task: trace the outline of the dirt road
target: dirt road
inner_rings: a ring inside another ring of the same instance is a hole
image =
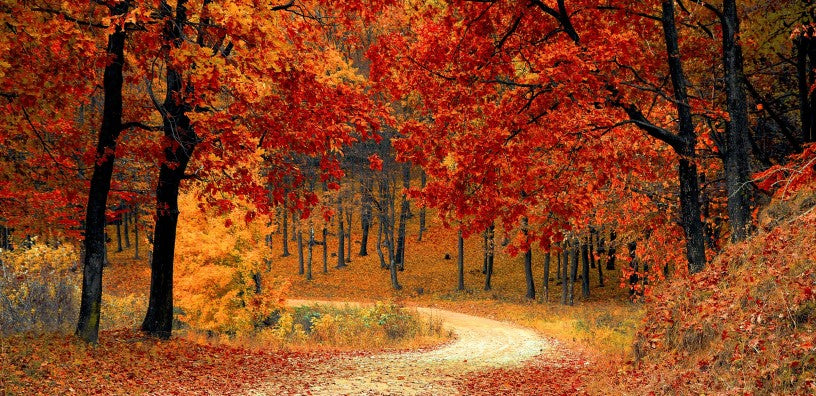
[[[306,394],[321,395],[443,395],[456,394],[457,384],[462,374],[477,370],[508,367],[519,365],[536,356],[553,348],[553,344],[530,330],[508,323],[440,309],[416,307],[419,313],[441,319],[445,327],[455,333],[456,339],[440,348],[428,351],[397,353],[388,353],[349,359],[330,367],[316,368],[320,375]],[[348,303],[293,300],[290,305],[326,304],[343,305]],[[262,387],[250,393],[256,394],[267,394]]]

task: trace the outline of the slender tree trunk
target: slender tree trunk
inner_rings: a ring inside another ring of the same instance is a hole
[[[346,267],[345,260],[345,236],[344,223],[342,201],[338,196],[337,203],[338,236],[337,257],[337,263],[336,268],[340,269]]]
[[[486,230],[482,233],[483,237],[483,264],[482,273],[485,274],[487,273],[488,259],[488,231]]]
[[[522,218],[522,231],[525,237],[525,241],[528,243],[527,249],[524,255],[524,268],[526,284],[526,292],[525,297],[528,299],[535,300],[536,294],[532,266],[532,249],[529,243],[528,218]]]
[[[549,302],[549,283],[550,273],[551,255],[551,251],[547,251],[544,257],[543,272],[543,284],[542,282],[543,300],[545,302]]]
[[[102,290],[102,274],[106,256],[105,235],[105,213],[114,165],[116,143],[122,128],[122,115],[123,101],[122,97],[125,33],[121,27],[116,27],[113,33],[108,36],[107,53],[111,56],[111,60],[105,68],[103,80],[104,101],[102,119],[97,142],[93,174],[91,178],[87,204],[86,208],[83,268],[83,276],[80,307],[76,335],[86,342],[97,343],[100,317]],[[129,3],[123,2],[110,8],[112,17],[127,13]]]
[[[130,234],[130,211],[125,211],[123,214],[123,224],[124,244],[125,248],[130,248],[131,246],[129,232]]]
[[[305,272],[304,249],[303,238],[300,221],[299,220],[294,223],[294,230],[296,237],[297,246],[298,254],[298,274],[303,276]]]
[[[283,233],[282,238],[282,242],[283,248],[282,257],[287,257],[291,255],[289,251],[289,240],[288,235],[289,231],[288,226],[288,214],[284,206],[283,215],[283,220],[282,231]]]
[[[458,279],[457,290],[461,291],[465,291],[464,274],[464,241],[463,234],[460,229],[458,232]]]
[[[426,229],[426,209],[424,205],[419,208],[419,228],[417,241],[421,243],[424,232]],[[423,190],[426,186],[427,180],[427,176],[423,168],[420,173],[420,179],[421,187]]]
[[[345,250],[346,255],[345,259],[347,263],[351,262],[352,242],[351,232],[352,228],[352,216],[353,212],[350,210],[346,210],[346,238],[347,246]]]
[[[139,248],[140,244],[139,225],[139,213],[140,209],[138,205],[134,207],[133,214],[133,219],[134,241],[134,260],[140,260]]]
[[[385,259],[384,254],[382,250],[383,238],[384,229],[383,228],[383,222],[379,220],[378,225],[378,231],[376,243],[376,248],[382,269],[386,269],[389,268],[386,260]]]
[[[589,248],[587,243],[581,244],[582,264],[582,295],[584,299],[588,298],[590,295],[590,282],[589,278],[590,276],[589,253]]]
[[[751,224],[751,205],[752,191],[749,160],[749,143],[748,139],[749,129],[747,96],[743,83],[745,79],[742,48],[740,42],[740,23],[737,9],[736,0],[724,0],[722,21],[723,35],[723,60],[724,64],[727,110],[729,114],[729,120],[726,124],[726,150],[724,154],[724,170],[728,195],[727,206],[731,228],[731,242],[743,241],[748,236]]]
[[[395,212],[393,195],[389,191],[389,181],[384,179],[380,181],[380,196],[381,200],[380,207],[380,221],[382,225],[382,233],[384,237],[386,248],[388,255],[388,267],[390,271],[390,277],[392,286],[395,291],[403,289],[398,280],[398,269],[396,259],[395,233],[394,226]]]
[[[574,289],[575,283],[577,279],[577,271],[579,259],[579,243],[577,237],[572,241],[571,264],[570,262],[569,280],[568,284],[569,288],[569,299],[568,303],[570,306],[574,305]]]
[[[638,284],[639,280],[639,265],[636,253],[637,243],[635,242],[630,242],[628,245],[628,251],[630,259],[630,268],[631,274],[629,278],[629,291],[630,297],[634,296],[639,292],[636,288]]]
[[[296,242],[297,235],[296,233],[297,221],[296,216],[294,212],[292,212],[291,215],[291,226],[290,241],[292,242]]]
[[[608,254],[607,260],[606,269],[611,271],[615,270],[616,248],[615,246],[616,234],[614,230],[610,230],[610,235],[609,246],[607,250]]]
[[[484,290],[488,291],[492,289],[491,280],[492,282],[493,265],[495,250],[495,238],[494,240],[495,225],[491,224],[487,231],[488,238],[487,243],[487,261],[485,277],[485,283]]]
[[[569,242],[565,239],[562,244],[563,248],[562,257],[562,270],[560,274],[562,286],[562,297],[561,301],[562,305],[567,305],[569,301],[569,275],[568,277],[569,269],[569,253],[570,251]]]
[[[328,249],[327,244],[328,230],[325,225],[324,225],[322,229],[322,233],[323,267],[323,274],[328,273]]]
[[[307,255],[306,280],[313,280],[312,271],[312,264],[313,250],[315,243],[315,236],[314,227],[310,220],[309,229],[308,254]]]
[[[402,194],[400,212],[400,221],[398,231],[396,252],[398,266],[400,271],[404,270],[405,245],[406,237],[406,224],[408,219],[409,205],[407,195],[404,191]],[[403,164],[403,188],[406,189],[410,188],[410,164]]]
[[[358,255],[362,257],[368,255],[368,242],[370,229],[372,222],[372,202],[373,177],[366,177],[362,183],[361,190],[361,243],[360,250]]]
[[[116,222],[116,230],[117,244],[117,248],[116,252],[122,252],[123,250],[122,237],[122,231],[121,229],[122,221],[120,220]]]

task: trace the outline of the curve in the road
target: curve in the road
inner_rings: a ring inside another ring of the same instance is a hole
[[[340,395],[344,394],[363,395],[420,395],[455,394],[457,380],[463,374],[477,370],[507,367],[520,364],[552,348],[553,344],[533,331],[508,323],[442,309],[421,307],[416,309],[421,314],[437,318],[456,335],[455,340],[437,349],[427,351],[388,353],[349,359],[329,369],[321,370],[321,377],[307,393],[317,395]],[[291,300],[288,305],[361,305],[353,303],[301,300]]]

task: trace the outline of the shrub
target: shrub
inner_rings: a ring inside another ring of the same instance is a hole
[[[78,256],[77,251],[72,245],[62,244],[51,246],[35,241],[30,247],[13,251],[0,252],[0,335],[5,335],[22,332],[68,331],[78,316],[78,299],[79,295],[78,276],[70,269],[76,267]]]

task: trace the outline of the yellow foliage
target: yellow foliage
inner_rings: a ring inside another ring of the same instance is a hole
[[[181,200],[181,216],[178,227],[176,257],[177,306],[181,309],[183,321],[195,329],[216,333],[235,334],[247,334],[283,304],[286,287],[285,283],[277,282],[269,276],[264,260],[267,249],[264,244],[265,235],[273,230],[258,221],[247,224],[240,214],[253,209],[251,204],[238,202],[238,209],[225,216],[217,216],[211,211],[200,211],[191,196]]]

